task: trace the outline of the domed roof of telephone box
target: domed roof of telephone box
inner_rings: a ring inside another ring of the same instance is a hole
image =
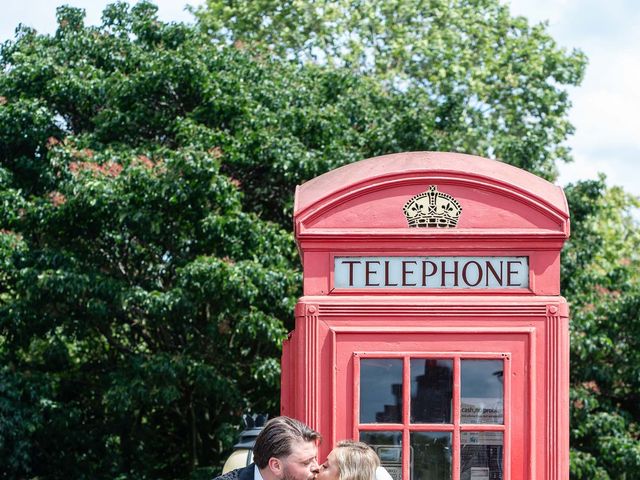
[[[533,174],[502,162],[481,157],[457,153],[427,152],[411,152],[374,157],[341,167],[319,176],[297,187],[294,208],[294,219],[297,234],[314,231],[343,230],[359,231],[408,229],[412,226],[411,212],[418,207],[426,210],[429,202],[444,202],[451,212],[453,226],[458,229],[480,229],[485,230],[516,229],[535,230],[560,233],[565,237],[569,234],[569,214],[566,199],[561,188]]]

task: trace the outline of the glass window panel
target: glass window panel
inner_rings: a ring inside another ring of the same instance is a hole
[[[452,417],[451,412],[452,406],[453,361],[446,359],[411,359],[411,423],[452,423]]]
[[[394,480],[402,480],[402,431],[360,431],[360,441],[364,442],[371,446],[376,452],[380,458],[381,464],[389,473]]]
[[[360,423],[402,423],[402,377],[403,363],[402,359],[373,359],[367,358],[360,361]]]
[[[502,360],[488,360],[469,359],[461,361],[461,422],[469,424],[503,424],[503,382],[504,364]]]
[[[452,476],[452,434],[449,432],[415,432],[410,435],[412,457],[411,468],[411,480],[451,480]]]
[[[503,432],[494,432],[486,431],[484,432],[461,432],[461,447],[460,451],[461,459],[461,480],[503,480]]]

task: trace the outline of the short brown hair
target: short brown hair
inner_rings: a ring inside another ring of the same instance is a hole
[[[338,469],[340,473],[339,480],[374,480],[377,468],[380,464],[379,458],[373,449],[365,443],[351,440],[339,441],[334,451],[335,456],[337,463]]]
[[[271,457],[283,458],[291,454],[293,444],[297,442],[308,442],[321,440],[321,435],[317,432],[298,420],[284,416],[280,416],[269,420],[256,439],[253,451],[253,456],[255,464],[260,468],[266,468]]]

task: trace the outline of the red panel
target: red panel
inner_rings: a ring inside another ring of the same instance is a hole
[[[326,205],[352,195],[359,195],[363,191],[374,189],[383,183],[428,177],[458,178],[471,182],[487,182],[497,188],[502,187],[511,190],[531,199],[536,199],[550,208],[568,216],[568,209],[562,190],[549,182],[528,172],[500,162],[475,156],[454,153],[432,152],[413,152],[381,156],[354,163],[332,171],[313,179],[298,187],[296,191],[294,213],[296,217],[306,216],[321,209]]]
[[[459,185],[466,180],[457,180],[458,184],[448,184],[437,178],[424,178],[418,183],[399,186],[392,186],[359,195],[332,206],[304,222],[304,230],[317,229],[335,229],[354,228],[369,229],[392,228],[407,228],[407,221],[403,213],[403,207],[408,199],[427,190],[428,186],[433,184],[437,185],[439,191],[453,196],[462,205],[462,211],[457,228],[538,228],[556,230],[562,228],[562,219],[550,212],[539,209],[539,204],[527,202],[522,198],[501,190],[494,191],[480,190],[483,185],[475,182],[469,185]]]

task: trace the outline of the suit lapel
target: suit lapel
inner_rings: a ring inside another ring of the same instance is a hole
[[[240,469],[238,480],[254,480],[254,471],[255,465],[256,464],[252,463],[251,464],[244,468]]]

